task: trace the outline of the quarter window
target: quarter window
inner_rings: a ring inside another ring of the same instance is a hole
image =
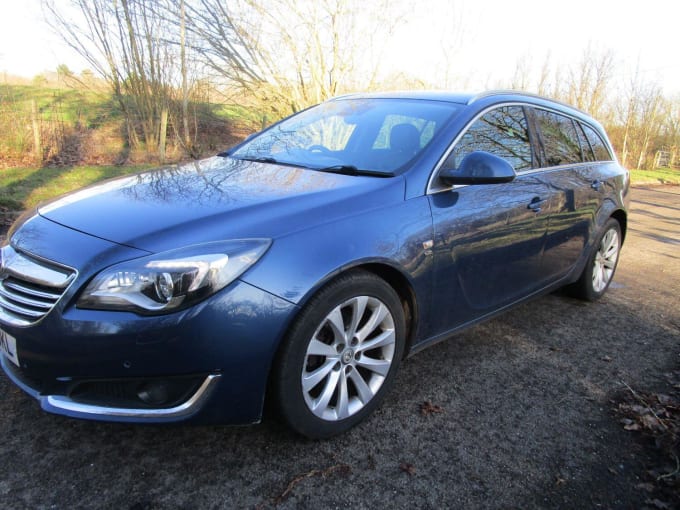
[[[486,113],[473,123],[458,142],[444,164],[444,168],[457,168],[465,156],[474,151],[485,151],[501,157],[511,164],[516,171],[526,170],[532,168],[532,152],[528,128],[523,108],[519,106],[508,106],[496,109]]]
[[[536,122],[542,137],[542,144],[544,149],[545,159],[543,166],[555,166],[582,162],[582,155],[577,133],[573,121],[568,117],[544,110],[536,109],[535,114]]]
[[[612,161],[612,157],[607,147],[599,135],[589,126],[585,124],[582,124],[585,134],[593,150],[596,161]]]
[[[595,160],[594,154],[590,144],[586,138],[583,131],[583,127],[580,123],[576,122],[575,123],[579,140],[583,156],[583,160],[586,162],[594,162]]]

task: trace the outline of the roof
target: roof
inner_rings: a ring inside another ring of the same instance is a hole
[[[569,109],[589,117],[588,113],[581,110],[572,105],[536,94],[517,90],[489,90],[478,93],[462,92],[414,90],[415,91],[402,91],[357,93],[340,96],[333,99],[364,98],[385,98],[425,100],[431,100],[448,102],[465,105],[470,105],[480,100],[496,97],[506,100],[512,99],[523,100],[538,100],[545,103]]]
[[[429,91],[418,90],[414,91],[402,91],[380,92],[363,93],[347,94],[333,99],[363,98],[390,99],[403,99],[432,100],[455,103],[464,105],[476,95],[472,93],[461,93],[442,91]]]

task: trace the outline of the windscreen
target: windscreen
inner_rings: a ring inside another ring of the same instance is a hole
[[[359,172],[366,171],[393,174],[412,160],[425,149],[437,133],[460,109],[461,105],[445,102],[426,100],[388,99],[357,99],[332,100],[304,111],[273,126],[246,143],[230,155],[235,158],[293,165],[316,169],[351,167]]]

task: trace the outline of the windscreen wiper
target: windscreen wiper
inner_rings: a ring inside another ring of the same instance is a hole
[[[240,157],[236,158],[241,160],[257,162],[268,163],[276,164],[280,162],[275,159],[275,158],[269,156],[253,157],[249,157],[245,156],[247,157]]]
[[[353,165],[332,165],[334,166],[323,167],[315,170],[323,172],[336,173],[345,175],[362,176],[388,177],[392,177],[392,175],[388,173],[371,170],[360,169]]]

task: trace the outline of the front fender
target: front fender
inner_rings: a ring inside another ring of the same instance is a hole
[[[302,305],[325,284],[340,273],[363,264],[384,264],[397,270],[409,280],[420,304],[426,303],[431,291],[432,265],[432,255],[427,242],[432,240],[432,222],[429,204],[425,197],[418,197],[393,206],[376,209],[330,223],[315,226],[275,240],[266,255],[240,279],[297,305]]]

